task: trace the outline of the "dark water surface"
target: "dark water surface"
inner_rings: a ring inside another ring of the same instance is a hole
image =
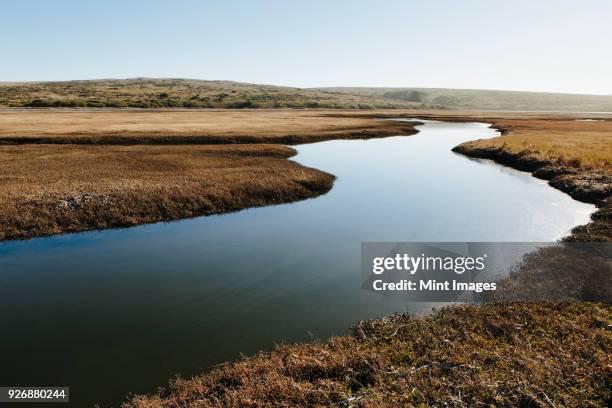
[[[498,135],[484,124],[426,122],[418,135],[363,141],[332,141],[299,146],[296,161],[339,176],[331,192],[321,197],[291,204],[246,210],[237,213],[117,230],[66,235],[0,245],[0,385],[69,385],[75,406],[117,403],[129,392],[151,393],[175,374],[192,375],[211,365],[278,344],[343,333],[353,322],[405,310],[406,306],[361,291],[360,241],[549,241],[558,239],[574,226],[585,223],[595,207],[577,202],[529,175],[484,161],[474,160],[452,153],[449,149],[464,141]]]

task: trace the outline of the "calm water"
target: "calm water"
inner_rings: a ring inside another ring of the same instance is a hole
[[[71,399],[81,405],[121,401],[128,392],[152,392],[178,372],[188,376],[211,365],[281,343],[339,334],[356,321],[403,311],[406,307],[360,290],[360,241],[548,241],[558,239],[576,225],[586,223],[593,207],[573,200],[527,174],[451,153],[450,149],[463,141],[497,136],[487,125],[428,122],[417,136],[361,141],[332,141],[299,146],[296,161],[339,176],[331,192],[317,199],[217,216],[117,230],[67,235],[0,245],[0,385],[70,385]]]

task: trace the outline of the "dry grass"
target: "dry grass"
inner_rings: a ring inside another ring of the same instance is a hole
[[[497,279],[497,290],[486,293],[483,292],[481,299],[487,302],[505,302],[564,301],[610,302],[612,298],[612,259],[609,245],[590,241],[585,243],[564,243],[560,245],[539,248],[525,255],[519,264],[510,269],[508,275]]]
[[[125,226],[237,210],[248,207],[287,202],[315,196],[331,189],[334,177],[324,172],[304,167],[286,159],[296,152],[291,148],[273,145],[195,146],[121,146],[22,145],[0,147],[0,239],[13,239],[75,231]]]
[[[604,169],[612,172],[612,120],[600,121],[577,121],[573,119],[539,120],[502,119],[494,121],[494,126],[503,130],[508,134],[501,137],[487,140],[472,142],[473,146],[482,148],[495,147],[501,148],[510,153],[519,154],[531,154],[544,161],[557,161],[569,164],[597,169]]]
[[[406,123],[360,117],[350,111],[286,110],[258,110],[254,111],[218,110],[159,110],[155,111],[129,110],[100,111],[64,110],[0,110],[0,143],[120,143],[124,144],[145,143],[171,144],[182,143],[276,143],[291,144],[327,140],[335,138],[362,138],[414,133],[412,126]]]
[[[561,303],[525,304],[516,303],[444,308],[430,318],[415,319],[405,315],[362,323],[355,329],[355,335],[334,338],[325,343],[311,343],[286,346],[214,370],[191,379],[176,379],[157,396],[134,396],[124,407],[152,408],[205,407],[292,407],[337,406],[348,407],[448,406],[455,407],[475,406],[568,407],[605,407],[612,398],[612,357],[612,311],[608,305],[581,303]]]

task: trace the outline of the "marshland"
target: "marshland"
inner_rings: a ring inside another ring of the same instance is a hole
[[[612,3],[605,0],[562,1],[464,2],[393,1],[308,2],[183,0],[163,1],[4,1],[0,33],[0,247],[0,401],[41,397],[32,387],[65,387],[73,407],[171,408],[244,407],[519,407],[523,408],[608,407],[612,405],[612,60],[610,50]],[[408,259],[445,259],[440,267],[374,270],[377,261],[402,254]]]
[[[359,242],[370,240],[443,240],[540,241],[592,237],[609,242],[610,145],[612,122],[607,114],[562,114],[411,110],[372,111],[320,110],[196,110],[126,111],[39,110],[5,110],[0,113],[0,165],[3,170],[1,265],[7,284],[2,291],[3,322],[22,315],[30,324],[15,324],[15,334],[1,345],[12,354],[10,379],[32,379],[33,364],[53,349],[72,354],[61,369],[37,369],[37,382],[61,378],[81,392],[73,397],[88,403],[119,404],[130,392],[151,396],[131,398],[126,406],[303,405],[358,403],[365,406],[454,400],[506,404],[553,398],[569,406],[588,392],[594,406],[605,400],[609,308],[601,304],[556,304],[450,308],[424,320],[406,320],[408,315],[368,322],[364,341],[360,334],[342,335],[355,323],[401,312],[422,313],[426,310],[380,301],[361,292],[355,272]],[[542,350],[553,343],[576,348],[581,337],[596,360],[578,360],[577,365],[592,368],[579,376],[580,391],[567,391],[549,376],[567,365],[560,354],[526,364],[530,352],[521,348],[539,332]],[[443,358],[437,349],[416,347],[426,340],[427,325],[446,324],[449,315],[469,321],[475,350],[498,344],[491,352],[505,357],[495,361],[456,354],[463,330],[442,335],[435,343],[454,345]],[[459,145],[465,154],[501,161],[496,155],[532,166],[521,170],[553,169],[545,173],[564,182],[556,189],[530,174],[451,152]],[[66,326],[43,347],[28,340],[42,335],[52,315]],[[480,392],[490,374],[493,369],[504,380],[487,393]],[[543,310],[563,314],[563,320],[548,321],[542,336],[540,315]],[[223,363],[286,343],[298,343],[227,365]],[[519,315],[535,330],[516,332],[511,323]],[[177,373],[191,379],[177,380],[157,395],[150,395]],[[416,391],[405,394],[399,377],[408,378]],[[569,327],[577,337],[557,338],[554,334]],[[516,382],[530,372],[528,388]],[[122,341],[106,343],[108,335]],[[413,323],[420,331],[404,330]],[[257,370],[259,380],[253,378],[249,370]],[[301,342],[332,337],[331,341]],[[603,121],[575,121],[587,117]],[[449,211],[449,203],[463,203]]]

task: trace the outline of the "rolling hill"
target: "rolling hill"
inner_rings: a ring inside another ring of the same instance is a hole
[[[251,84],[228,81],[213,81],[182,79],[164,79],[135,78],[131,79],[114,79],[47,82],[0,83],[0,107],[67,107],[158,108],[333,108],[361,109],[390,108],[407,108],[418,107],[422,104],[407,101],[287,87]]]
[[[510,91],[486,90],[427,88],[403,88],[335,87],[333,88],[315,88],[314,90],[339,94],[347,94],[393,101],[406,101],[430,106],[460,109],[491,110],[560,111],[597,112],[612,112],[612,95],[592,95]]]
[[[294,108],[360,109],[427,108],[489,110],[545,111],[612,112],[612,96],[485,90],[426,88],[375,88],[363,87],[299,88],[244,83],[229,81],[215,81],[184,79],[133,78],[129,79],[113,79],[42,82],[0,83],[0,107],[78,107],[111,108]]]

